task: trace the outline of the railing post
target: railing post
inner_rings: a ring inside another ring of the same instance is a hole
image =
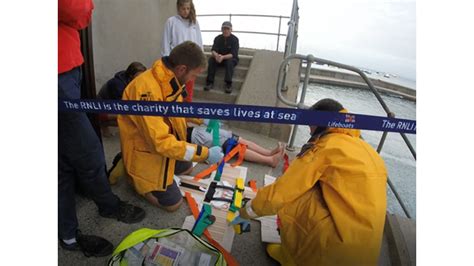
[[[387,182],[390,188],[394,194],[406,216],[409,218],[411,218],[411,216],[408,210],[404,204],[395,187],[388,176],[387,177]],[[377,152],[380,154],[387,136],[389,132],[385,131],[384,131],[379,144],[377,148]],[[395,116],[389,115],[389,117],[393,117]]]
[[[279,22],[278,33],[277,42],[276,51],[278,51],[279,47],[280,32],[281,30],[281,21],[282,17],[280,14],[279,18]]]
[[[229,14],[229,21],[232,22],[232,14]]]
[[[403,202],[400,196],[395,188],[395,187],[388,176],[387,177],[387,182],[394,195],[398,201],[402,209],[407,217],[407,218],[411,218],[411,216],[407,208]]]
[[[381,153],[381,151],[383,147],[385,141],[388,133],[387,131],[384,131],[378,146],[377,148],[377,152],[380,153]]]
[[[416,160],[416,152],[412,145],[411,146],[411,142],[408,139],[405,133],[400,133],[401,136],[405,142],[415,160]]]
[[[299,103],[299,106],[303,106],[304,104],[307,88],[309,81],[310,74],[311,70],[313,56],[309,55],[306,60],[306,64],[305,79],[304,79],[302,91]],[[298,125],[294,125],[293,128],[291,135],[290,140],[287,146],[288,151],[293,151],[295,150],[294,146],[294,142],[296,137],[296,133],[298,128]]]

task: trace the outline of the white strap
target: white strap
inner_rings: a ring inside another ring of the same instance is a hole
[[[252,200],[251,200],[246,204],[245,209],[250,218],[255,218],[259,217],[254,211],[251,206],[252,204]]]

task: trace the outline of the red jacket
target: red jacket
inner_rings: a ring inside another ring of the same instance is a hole
[[[59,0],[58,3],[58,74],[66,72],[82,64],[84,62],[80,47],[80,39],[78,30],[82,29],[88,26],[90,22],[92,13],[94,6],[92,0]]]

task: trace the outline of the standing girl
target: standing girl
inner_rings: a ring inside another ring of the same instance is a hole
[[[203,48],[202,38],[200,28],[196,18],[196,12],[192,0],[177,0],[177,9],[178,15],[172,16],[167,20],[163,34],[161,56],[168,56],[174,47],[185,41],[190,41],[194,42]],[[194,83],[194,79],[186,83],[186,89],[187,95],[184,100],[186,102],[191,102],[193,93]]]

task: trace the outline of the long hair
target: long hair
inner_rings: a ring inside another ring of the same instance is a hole
[[[127,68],[125,73],[130,79],[134,77],[138,72],[142,72],[146,71],[146,67],[141,63],[139,62],[132,62]]]
[[[340,103],[335,100],[328,98],[326,98],[319,101],[309,108],[309,110],[323,111],[327,111],[338,112],[345,108]],[[313,140],[319,138],[327,129],[327,127],[319,126],[318,126],[311,136],[310,140]]]
[[[193,0],[177,0],[177,8],[179,11],[179,8],[183,5],[187,3],[190,3],[190,12],[188,18],[190,22],[190,26],[192,24],[196,24],[196,13],[194,5],[192,1]]]

